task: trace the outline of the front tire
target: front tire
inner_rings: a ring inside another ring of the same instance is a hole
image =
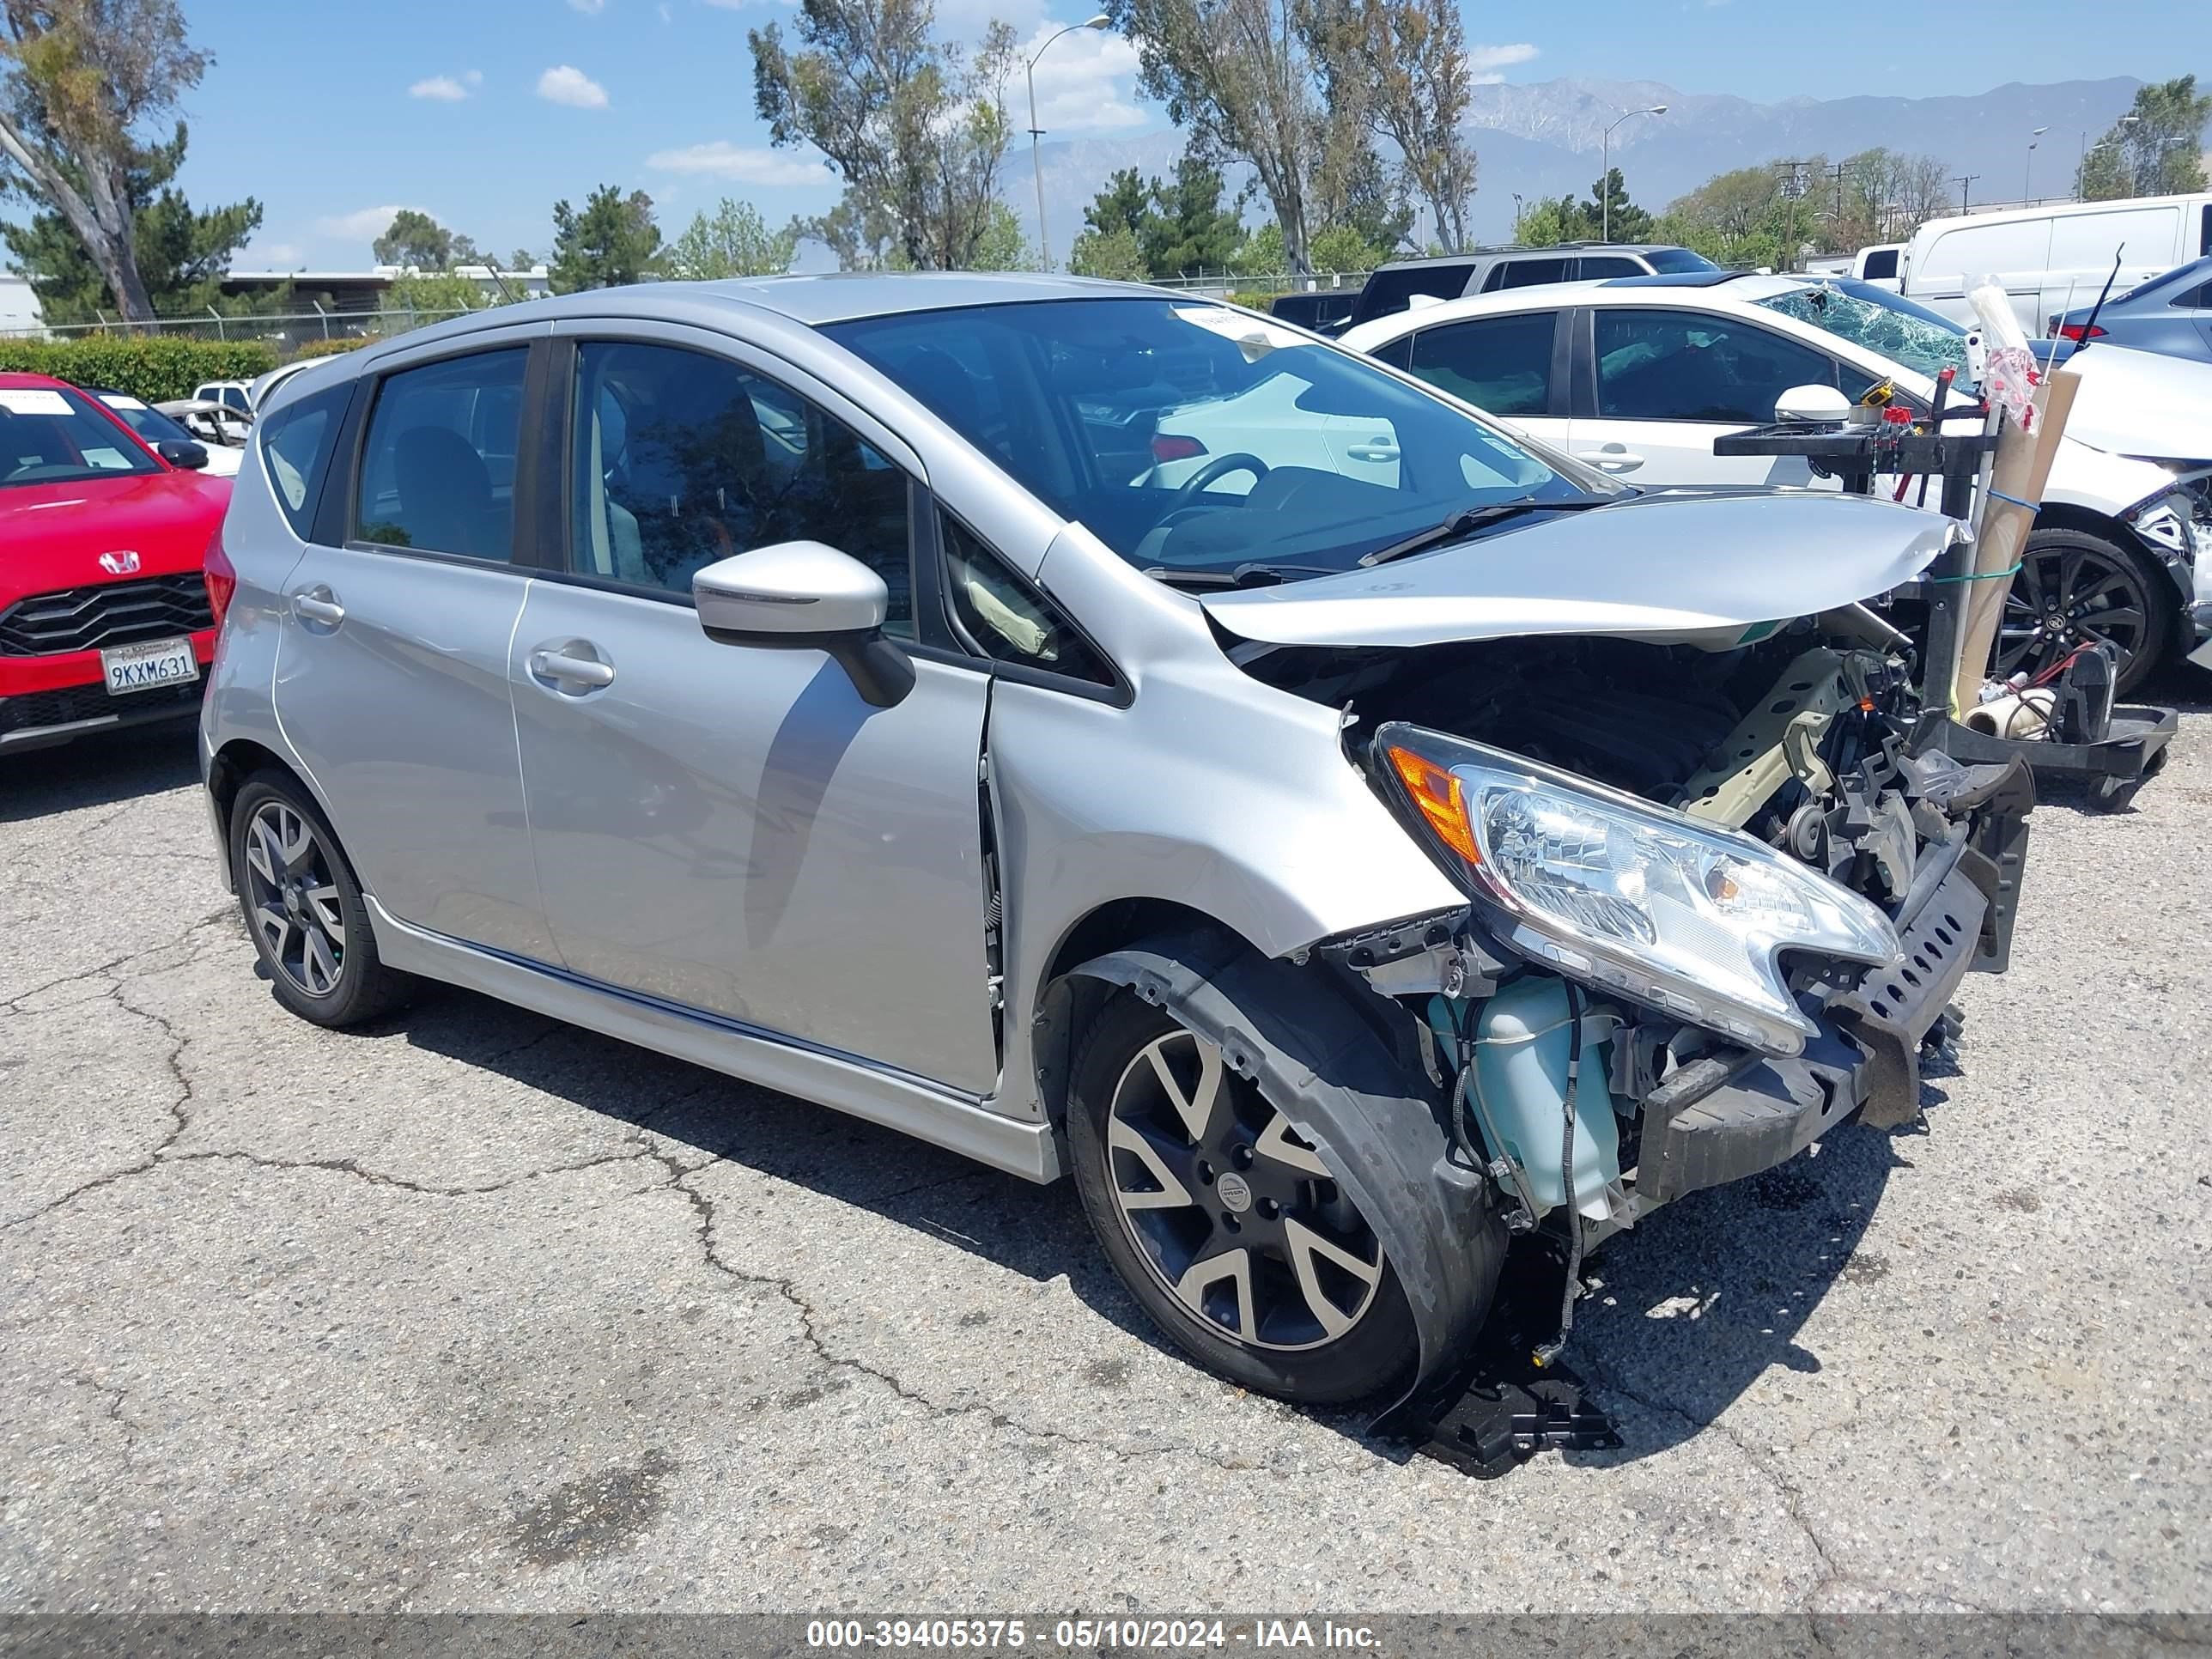
[[[1124,989],[1110,997],[1082,1042],[1072,1073],[1068,1131],[1077,1187],[1094,1234],[1121,1280],[1161,1330],[1200,1363],[1243,1386],[1306,1405],[1336,1405],[1373,1395],[1409,1373],[1418,1360],[1418,1335],[1407,1297],[1376,1234],[1322,1160],[1252,1083],[1227,1068],[1217,1047]]]
[[[2158,665],[2174,625],[2178,606],[2164,572],[2115,542],[2077,529],[2056,527],[2031,533],[2004,603],[1994,674],[2001,680],[2024,668],[2032,677],[2054,665],[2086,641],[2108,641],[2117,651],[2116,696],[2130,694]]]
[[[245,923],[276,1000],[295,1015],[320,1025],[340,1030],[375,1019],[404,1002],[415,983],[409,976],[386,967],[379,957],[358,881],[325,817],[295,780],[276,772],[263,772],[246,781],[233,804],[228,824],[232,873]]]

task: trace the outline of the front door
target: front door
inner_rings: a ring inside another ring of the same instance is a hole
[[[541,960],[551,954],[532,864],[507,674],[509,643],[530,580],[514,563],[514,474],[528,347],[519,343],[401,368],[373,386],[358,479],[332,479],[347,497],[327,538],[312,542],[286,584],[287,617],[275,668],[284,732],[328,807],[337,832],[368,891],[394,916],[457,938]]]
[[[532,834],[546,909],[562,962],[592,979],[982,1096],[996,1086],[997,1060],[985,949],[980,768],[989,678],[970,669],[922,660],[912,693],[890,709],[871,707],[821,651],[719,644],[702,633],[689,595],[692,574],[717,558],[787,540],[818,539],[877,568],[891,592],[890,635],[913,637],[909,478],[850,427],[779,380],[715,352],[641,339],[581,339],[564,374],[573,391],[567,574],[532,585],[509,662]]]
[[[1814,481],[1803,459],[1717,457],[1714,439],[1747,427],[1772,423],[1781,394],[1801,385],[1837,383],[1836,364],[1827,355],[1749,322],[1730,316],[1644,307],[1601,307],[1593,312],[1595,411],[1578,411],[1571,426],[1569,448],[1577,458],[1643,486],[1805,484]]]

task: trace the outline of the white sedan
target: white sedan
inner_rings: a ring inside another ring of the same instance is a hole
[[[1356,326],[1340,340],[1606,471],[1644,487],[1817,483],[1803,459],[1716,456],[1715,438],[1777,419],[1778,407],[1808,386],[1854,404],[1886,382],[1900,404],[1928,413],[1941,368],[1966,371],[1965,331],[1949,319],[1864,283],[1756,274],[1708,273],[1523,289],[1439,304]],[[2212,567],[2212,368],[2101,346],[2076,355],[2083,385],[2001,624],[1999,672],[2051,665],[2087,639],[2109,639],[2120,653],[2123,690],[2195,642],[2191,611],[2212,596],[2202,585]]]

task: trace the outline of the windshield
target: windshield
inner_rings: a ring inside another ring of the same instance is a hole
[[[155,471],[157,464],[79,392],[55,388],[0,388],[0,488]]]
[[[1712,261],[1686,248],[1659,248],[1648,251],[1644,256],[1654,273],[1671,275],[1723,269]]]
[[[98,392],[93,394],[149,446],[166,441],[198,442],[181,424],[139,399],[120,392]]]
[[[1044,301],[905,313],[830,325],[825,331],[916,397],[1035,496],[1141,568],[1226,573],[1255,562],[1288,576],[1331,573],[1471,507],[1522,501],[1571,503],[1627,493],[1601,473],[1528,445],[1363,359],[1265,320],[1208,303],[1139,298]]]
[[[1757,305],[1814,325],[1933,379],[1946,367],[1964,375],[1966,370],[1966,331],[1961,325],[1928,308],[1874,285],[1851,279],[1798,287],[1756,301]]]

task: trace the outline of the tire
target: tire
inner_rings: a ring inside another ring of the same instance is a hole
[[[2002,679],[2025,667],[2032,676],[2058,662],[2085,640],[2107,638],[2119,649],[2115,696],[2125,697],[2157,666],[2172,635],[2178,607],[2167,576],[2142,556],[2112,540],[2073,528],[2052,528],[2032,532],[2022,552],[2022,568],[2008,591],[2000,626],[1995,675]]]
[[[1127,990],[1109,998],[1080,1043],[1073,1069],[1067,1127],[1077,1188],[1095,1236],[1121,1280],[1159,1329],[1201,1364],[1244,1388],[1310,1406],[1344,1404],[1374,1395],[1408,1375],[1419,1359],[1418,1333],[1402,1288],[1376,1236],[1319,1158],[1250,1082],[1223,1066],[1218,1049]]]
[[[384,966],[378,955],[358,881],[326,819],[301,786],[287,775],[264,770],[244,783],[232,805],[228,829],[231,868],[246,927],[278,1002],[301,1018],[332,1029],[347,1029],[376,1019],[401,1005],[416,988],[411,977]]]

